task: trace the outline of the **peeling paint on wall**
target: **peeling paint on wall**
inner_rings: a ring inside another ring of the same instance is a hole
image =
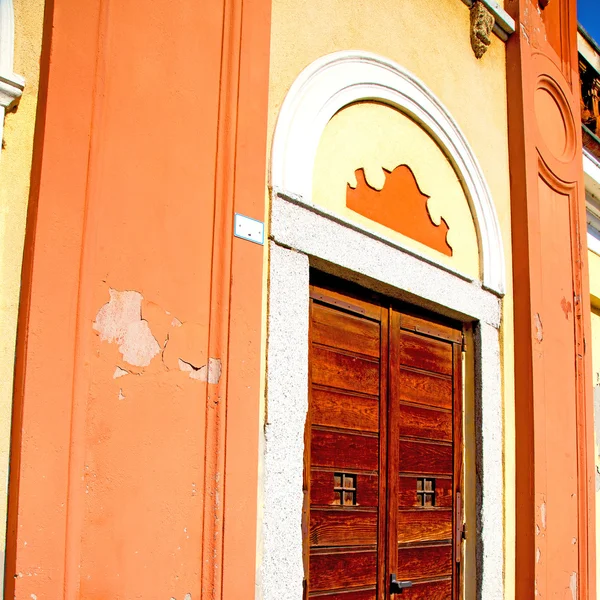
[[[145,300],[140,292],[128,290],[122,291],[109,288],[110,300],[99,309],[92,328],[99,333],[100,340],[118,344],[124,362],[136,367],[147,367],[158,354],[162,358],[154,363],[153,372],[162,371],[167,372],[175,370],[187,373],[190,379],[213,384],[219,384],[222,371],[222,359],[212,357],[206,358],[206,350],[202,342],[206,337],[206,326],[198,323],[184,322],[154,302]],[[131,374],[141,376],[149,371],[124,368],[116,364],[112,379],[117,379]],[[125,399],[126,395],[123,388],[119,388],[118,395],[119,400]]]
[[[120,291],[109,288],[110,301],[102,306],[97,314],[93,329],[99,332],[101,340],[119,344],[119,349],[125,362],[138,367],[148,366],[153,358],[160,352],[160,347],[157,341],[153,336],[147,321],[142,318],[141,304],[143,297],[138,291]]]
[[[115,379],[129,374],[129,372],[122,368],[117,366],[113,375],[114,380]]]
[[[540,514],[542,529],[545,530],[546,528],[546,504],[547,503],[543,502],[540,507]]]
[[[534,317],[534,320],[536,332],[536,338],[539,344],[543,341],[543,326],[541,318],[539,314],[540,313],[536,313]]]
[[[217,384],[220,379],[222,368],[220,359],[213,358],[209,358],[208,364],[200,367],[196,367],[190,363],[180,358],[179,361],[179,367],[181,371],[189,372],[189,378],[204,381],[213,384]]]
[[[148,366],[153,358],[160,353],[161,349],[157,341],[153,336],[147,322],[141,319],[140,321],[130,324],[127,330],[127,333],[119,349],[123,355],[123,359],[130,364],[141,367]]]
[[[565,318],[568,319],[569,315],[572,311],[572,307],[571,302],[567,301],[565,297],[561,300],[561,307],[565,315]]]
[[[572,598],[573,600],[577,600],[578,579],[577,574],[576,572],[572,572],[570,579],[570,583],[569,587],[571,591]]]
[[[600,458],[600,450],[599,446],[600,438],[600,383],[594,387],[594,423],[596,446],[596,450],[597,462]],[[600,471],[597,464],[596,466],[596,475],[595,479],[596,485],[596,492],[600,492]]]

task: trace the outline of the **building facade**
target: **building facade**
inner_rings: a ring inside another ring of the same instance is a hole
[[[8,471],[6,546],[4,597],[28,600],[122,598],[307,600],[471,599],[596,598],[596,507],[600,466],[594,409],[600,401],[600,167],[599,110],[600,53],[592,37],[578,29],[575,0],[371,0],[357,4],[333,0],[222,0],[210,3],[110,0],[3,3],[1,42],[14,47],[14,65],[3,62],[0,78],[22,95],[17,113],[5,115],[0,172],[0,201],[5,217],[0,258],[3,320],[0,474]]]

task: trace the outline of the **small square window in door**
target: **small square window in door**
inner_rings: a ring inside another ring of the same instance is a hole
[[[429,478],[419,478],[417,481],[417,489],[416,493],[419,501],[419,505],[423,507],[431,507],[435,506],[435,479]]]
[[[334,482],[335,504],[347,506],[356,506],[356,494],[357,490],[356,485],[356,475],[343,473],[334,473]]]

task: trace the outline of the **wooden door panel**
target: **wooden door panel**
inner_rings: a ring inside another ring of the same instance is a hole
[[[352,354],[313,344],[312,351],[312,383],[343,390],[360,392],[373,396],[378,396],[380,383],[379,376],[379,361],[368,359]]]
[[[309,535],[311,546],[340,546],[373,545],[377,543],[377,512],[368,512],[350,509],[342,506],[339,510],[311,508]]]
[[[338,496],[334,490],[334,470],[327,471],[311,469],[310,494],[310,500],[312,505],[317,506],[319,505],[324,506],[338,504]],[[375,474],[360,474],[355,474],[356,478],[356,506],[369,507],[377,507],[379,498],[379,477]]]
[[[417,477],[403,475],[399,476],[398,499],[398,508],[409,508],[423,506],[417,492],[419,486]],[[452,477],[435,477],[435,500],[434,505],[437,507],[452,508],[453,504],[453,487]]]
[[[451,410],[453,406],[453,387],[451,379],[424,372],[414,371],[407,369],[400,369],[400,375],[402,384],[397,391],[399,400],[427,406],[442,408]]]
[[[397,575],[398,579],[415,581],[421,579],[428,579],[443,576],[448,576],[452,574],[452,547],[450,543],[443,545],[436,545],[404,547],[399,548],[398,553],[398,571]]]
[[[443,509],[418,509],[416,510],[402,510],[398,512],[398,543],[402,544],[420,542],[430,542],[451,540],[452,536],[452,531],[453,519],[451,510]]]
[[[347,433],[338,431],[324,430],[313,426],[311,445],[311,461],[313,466],[330,467],[341,470],[348,469],[358,469],[376,471],[378,467],[379,454],[378,450],[379,440],[374,434]]]
[[[377,358],[380,356],[380,328],[379,323],[371,321],[319,304],[314,305],[311,335],[313,343],[317,343]]]
[[[308,597],[335,600],[389,600],[388,586],[391,573],[414,582],[414,588],[404,591],[403,598],[436,600],[458,598],[453,538],[454,528],[454,498],[461,478],[455,479],[458,452],[461,442],[456,417],[461,418],[460,393],[460,329],[422,318],[406,316],[391,308],[382,309],[336,293],[333,299],[313,288],[311,306],[310,349],[310,397],[306,439],[307,453],[305,480],[307,494],[305,563]]]
[[[377,556],[376,547],[369,551],[324,551],[314,552],[310,559],[311,589],[315,591],[341,589],[346,590],[353,588],[375,585],[377,578]]]
[[[403,473],[429,474],[447,474],[452,475],[453,471],[453,450],[452,445],[443,445],[439,443],[428,443],[413,441],[403,439],[399,441],[400,463],[400,468]]]
[[[402,365],[409,366],[420,369],[450,376],[452,375],[452,344],[441,340],[426,337],[408,332],[402,332],[401,337],[400,360]]]
[[[379,428],[379,399],[375,397],[369,397],[353,393],[336,391],[328,389],[321,389],[313,385],[311,400],[311,416],[313,425],[327,426],[344,429],[350,429],[373,432],[377,432]]]
[[[400,404],[398,408],[400,421],[399,426],[399,432],[402,437],[417,437],[440,441],[452,442],[453,434],[453,414],[449,411],[443,411],[409,405]]]
[[[346,303],[337,298],[336,305],[326,305],[318,301],[311,301],[310,344],[310,397],[307,433],[309,462],[305,469],[310,475],[307,482],[309,506],[306,557],[308,597],[324,597],[330,600],[341,597],[345,600],[383,600],[381,589],[378,595],[377,588],[384,557],[379,551],[378,536],[380,501],[380,424],[382,376],[380,362],[382,339],[380,322],[369,317],[381,314],[381,308],[361,303],[365,316],[350,314],[346,309],[357,303]]]
[[[376,600],[377,597],[375,585],[372,588],[363,590],[346,592],[347,591],[332,594],[328,592],[320,593],[310,593],[309,598],[318,598],[324,600]]]
[[[401,329],[429,336],[460,344],[462,341],[462,333],[459,329],[422,317],[418,317],[414,315],[402,314],[401,321]]]
[[[402,600],[451,600],[452,596],[452,582],[451,578],[444,579],[446,580],[423,583],[416,582],[412,588],[406,589],[402,595]]]
[[[459,454],[461,447],[462,415],[460,382],[460,345],[463,336],[459,330],[403,315],[392,319],[390,375],[391,379],[390,393],[394,403],[390,437],[390,469],[395,469],[399,475],[391,487],[392,511],[396,537],[390,540],[390,552],[394,552],[389,566],[399,579],[414,581],[414,586],[403,594],[403,598],[428,599],[457,599],[459,595],[454,544],[454,502],[460,483]]]

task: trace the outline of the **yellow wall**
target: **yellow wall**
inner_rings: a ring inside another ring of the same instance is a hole
[[[512,280],[510,275],[511,251],[505,53],[504,43],[494,36],[491,46],[481,60],[476,59],[470,46],[469,31],[469,11],[460,0],[421,0],[408,2],[393,0],[367,0],[360,2],[341,0],[273,0],[269,113],[269,143],[272,138],[279,110],[289,88],[303,68],[323,55],[340,50],[365,50],[392,59],[412,72],[426,84],[447,108],[468,140],[483,170],[495,203],[502,233],[507,269],[507,289],[503,304],[502,342],[505,439],[505,598],[514,598],[515,496],[515,452],[513,324]],[[422,187],[428,183],[418,181]],[[472,587],[467,597],[472,597]]]
[[[6,502],[15,345],[23,250],[37,99],[44,5],[44,0],[13,0],[15,16],[15,41],[14,72],[25,77],[26,83],[22,98],[16,112],[6,116],[4,126],[4,148],[0,156],[0,333],[0,429],[0,548],[2,552],[0,565],[2,567],[5,541]]]
[[[479,279],[479,263],[477,237],[468,202],[456,173],[448,160],[432,138],[416,123],[394,108],[373,102],[362,102],[343,109],[334,116],[326,127],[318,148],[313,175],[313,202],[371,231],[400,243],[475,279]],[[383,168],[390,171],[402,164],[408,165],[414,174],[421,191],[428,196],[427,207],[430,217],[437,226],[444,218],[449,227],[447,241],[454,253],[451,258],[351,210],[346,206],[347,183],[356,188],[355,170],[364,167],[366,179],[371,187],[382,190],[385,180]]]
[[[599,488],[600,450],[600,437],[598,433],[600,426],[600,256],[588,250],[588,258],[590,282],[590,291],[592,299],[591,322],[592,344],[592,379],[594,387],[594,410],[596,461],[597,472],[596,477],[596,544],[597,552],[596,569],[597,581],[600,582],[600,492]]]

